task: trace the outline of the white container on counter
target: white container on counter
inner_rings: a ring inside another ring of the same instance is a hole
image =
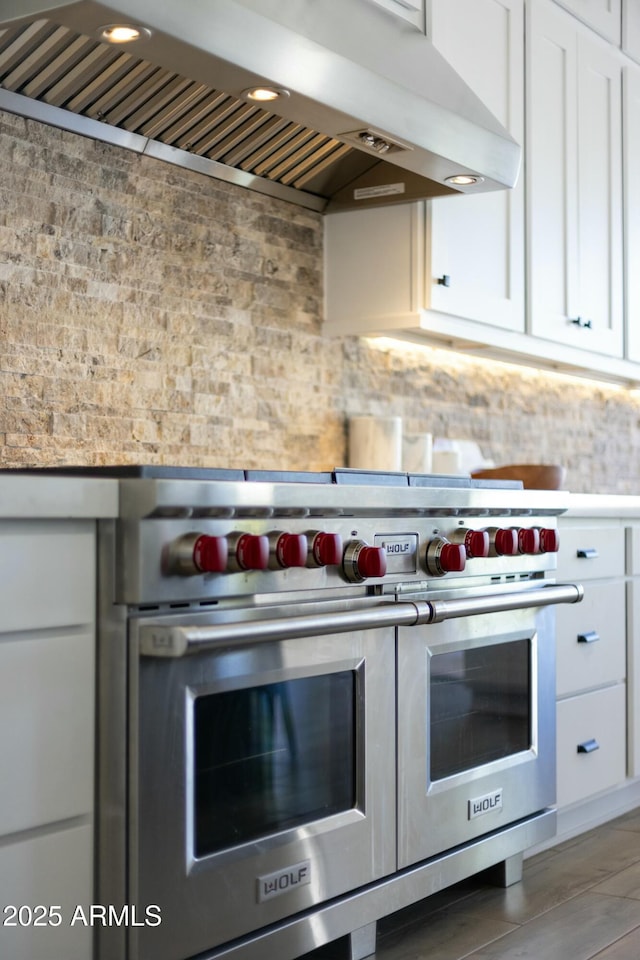
[[[348,466],[355,469],[393,471],[400,471],[402,467],[402,417],[393,417],[360,416],[349,418]]]
[[[460,448],[452,441],[448,449],[435,449],[433,452],[432,462],[433,472],[437,474],[454,475],[461,473],[461,457]]]
[[[430,474],[433,468],[432,455],[433,439],[431,433],[404,435],[402,439],[402,470],[407,473]]]

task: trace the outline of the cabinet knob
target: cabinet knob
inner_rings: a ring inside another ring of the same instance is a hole
[[[599,634],[595,631],[587,631],[577,635],[577,643],[591,643],[598,642],[600,638]]]
[[[451,279],[450,275],[445,274],[437,278],[437,283],[446,287],[450,287],[451,283]]]
[[[599,743],[594,739],[590,739],[586,741],[577,745],[577,753],[590,753],[595,751],[599,749]]]
[[[592,319],[585,319],[579,316],[575,318],[570,318],[570,322],[575,325],[581,328],[588,329],[592,329]]]

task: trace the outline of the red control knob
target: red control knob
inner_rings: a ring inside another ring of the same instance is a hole
[[[347,580],[353,583],[360,583],[370,577],[377,578],[384,577],[387,570],[387,562],[386,553],[384,547],[369,546],[362,539],[348,542],[342,560],[343,572]]]
[[[358,569],[364,578],[377,578],[382,577],[386,574],[387,566],[386,553],[383,547],[365,546],[360,550],[357,560]]]
[[[449,543],[445,543],[441,549],[439,557],[439,563],[443,573],[454,572],[461,572],[465,569],[466,555],[466,550],[464,545]]]
[[[237,541],[235,549],[235,556],[238,566],[243,570],[263,570],[268,567],[269,557],[269,541],[267,536],[260,535],[242,534]]]
[[[490,542],[489,534],[483,530],[469,530],[465,535],[464,544],[467,558],[485,558],[489,556]]]
[[[462,572],[465,568],[467,552],[464,543],[453,543],[441,537],[436,537],[428,543],[425,558],[426,567],[429,574],[439,577],[451,572]]]
[[[551,553],[558,552],[559,548],[559,534],[558,530],[551,528],[542,528],[539,530],[540,538],[540,553]]]
[[[518,549],[521,554],[533,555],[538,553],[540,549],[540,534],[538,528],[522,528],[518,530]]]
[[[215,573],[222,572],[227,568],[228,554],[229,553],[227,537],[202,535],[196,539],[193,548],[193,563],[197,570],[204,573]]]
[[[303,567],[306,565],[307,553],[308,548],[306,535],[300,534],[282,533],[277,538],[275,550],[276,559],[279,566],[283,568],[296,567]]]
[[[518,531],[514,528],[508,528],[504,529],[498,529],[495,534],[494,545],[495,551],[497,555],[512,556],[518,554]]]
[[[323,532],[318,532],[313,538],[311,548],[311,559],[314,566],[328,566],[337,565],[341,563],[343,549],[341,535]]]

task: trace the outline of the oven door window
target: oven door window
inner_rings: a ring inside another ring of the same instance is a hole
[[[194,759],[194,850],[196,857],[202,857],[353,808],[356,802],[356,673],[350,670],[198,696],[193,703]]]
[[[530,642],[527,638],[433,655],[430,667],[430,752],[429,774],[431,783],[529,749],[531,745],[531,655]]]

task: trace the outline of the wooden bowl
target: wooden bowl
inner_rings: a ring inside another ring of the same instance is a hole
[[[562,489],[566,478],[566,469],[559,465],[529,464],[514,464],[490,469],[476,471],[471,474],[472,478],[487,479],[521,480],[525,489],[532,489],[555,490]]]

